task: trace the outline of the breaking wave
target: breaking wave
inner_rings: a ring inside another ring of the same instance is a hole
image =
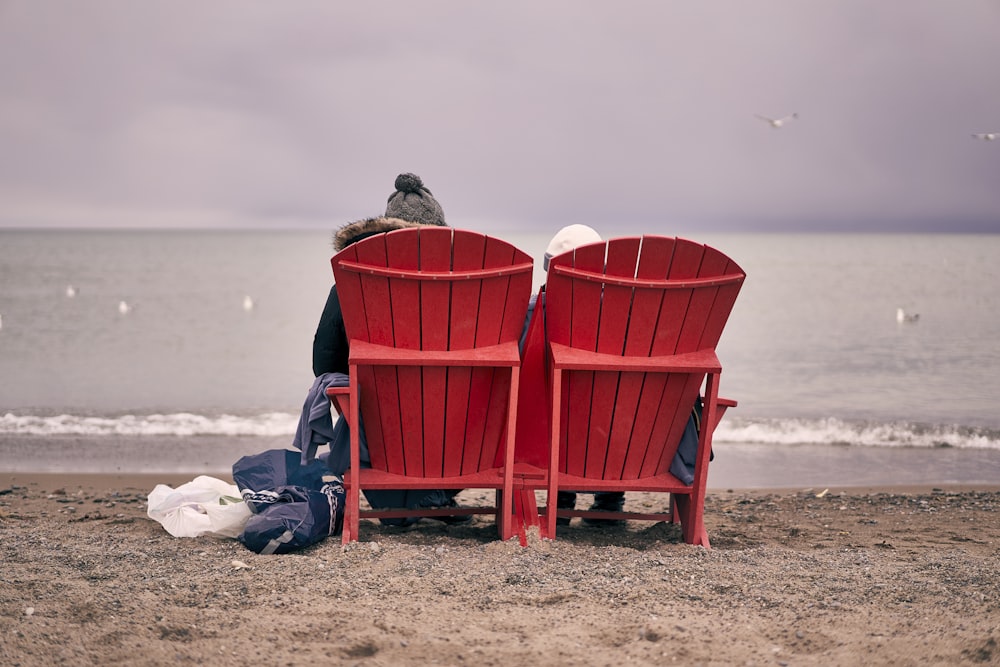
[[[940,447],[1000,449],[1000,430],[953,425],[889,422],[848,421],[835,418],[813,419],[746,419],[727,415],[713,436],[716,443],[738,443],[792,445],[819,444],[888,447]],[[49,435],[98,436],[294,436],[300,415],[281,412],[267,412],[255,415],[207,415],[188,413],[107,416],[84,416],[65,414],[50,416],[17,415],[10,413],[0,416],[0,435],[42,436]]]
[[[212,416],[186,413],[136,415],[125,415],[113,417],[97,416],[81,416],[65,414],[50,416],[20,416],[8,413],[0,417],[0,434],[29,435],[124,436],[189,436],[208,435],[231,436],[271,436],[294,435],[299,417],[288,413],[270,412],[248,416],[239,416],[227,414]]]
[[[848,421],[835,418],[813,419],[784,419],[780,420],[731,418],[727,416],[718,427],[713,440],[720,443],[752,443],[794,445],[815,444],[891,447],[916,447],[929,448],[940,447],[1000,449],[1000,430],[953,425],[927,424],[908,422],[884,422]]]

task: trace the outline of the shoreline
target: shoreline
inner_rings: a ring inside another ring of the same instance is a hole
[[[881,447],[854,445],[774,445],[750,443],[718,443],[714,446],[715,456],[709,468],[708,489],[799,489],[811,487],[876,488],[884,487],[988,486],[1000,483],[1000,450],[980,448]],[[293,449],[285,436],[238,438],[225,436],[149,437],[0,436],[0,474],[147,475],[175,479],[203,474],[222,478],[231,474],[232,466],[240,457],[270,449]]]
[[[27,488],[49,492],[57,490],[102,492],[129,491],[150,491],[159,483],[175,488],[202,474],[232,483],[232,474],[193,471],[189,473],[126,473],[4,472],[0,471],[0,492],[18,488]],[[990,493],[1000,493],[1000,482],[982,483],[902,484],[852,485],[807,485],[760,487],[708,486],[707,494],[723,495],[736,494],[757,496],[819,493],[825,490],[830,494],[862,495],[883,494],[911,495],[918,494],[979,492]]]

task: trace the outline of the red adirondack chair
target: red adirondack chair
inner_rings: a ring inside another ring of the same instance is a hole
[[[545,534],[555,537],[558,489],[581,491],[657,491],[671,494],[671,506],[676,501],[677,513],[582,513],[588,516],[681,521],[685,542],[710,546],[703,518],[705,493],[713,430],[729,401],[719,402],[718,387],[722,366],[714,351],[746,275],[729,257],[711,247],[686,240],[656,236],[615,239],[582,247],[551,259],[547,277],[545,319],[549,358],[551,425]],[[703,408],[693,485],[687,486],[669,472],[680,438],[704,383]]]
[[[361,515],[377,518],[495,512],[501,538],[511,537],[514,435],[520,359],[517,344],[527,309],[533,265],[532,258],[508,243],[479,233],[445,227],[422,227],[376,235],[353,244],[331,259],[350,348],[350,387],[327,391],[351,427],[351,464],[345,477],[346,501],[343,542],[357,540]],[[496,507],[464,510],[391,509],[360,511],[360,489],[442,489],[487,488],[498,490]],[[372,468],[360,468],[359,415],[365,431]]]

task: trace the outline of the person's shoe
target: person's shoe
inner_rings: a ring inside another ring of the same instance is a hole
[[[591,511],[596,511],[619,512],[623,510],[625,497],[624,492],[604,492],[594,494],[594,502],[589,509]],[[600,526],[604,527],[621,526],[625,525],[625,521],[621,519],[609,519],[585,517],[581,520],[586,524],[592,526]]]
[[[454,498],[437,493],[429,496],[420,503],[420,507],[429,509],[458,508],[460,507]],[[473,516],[469,514],[460,514],[456,515],[449,515],[429,516],[425,518],[442,522],[449,525],[469,523],[473,520]]]
[[[406,528],[415,524],[418,520],[418,518],[408,517],[403,518],[380,518],[379,521],[382,526],[397,528]]]
[[[570,492],[558,492],[557,497],[557,509],[575,509],[576,497],[576,493]],[[557,526],[568,526],[571,521],[571,517],[557,517],[556,522]]]

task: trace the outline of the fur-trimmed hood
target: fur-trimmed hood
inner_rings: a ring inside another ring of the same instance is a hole
[[[361,220],[347,224],[333,233],[333,246],[335,251],[339,252],[351,244],[373,235],[406,228],[426,226],[397,218],[380,216]]]

